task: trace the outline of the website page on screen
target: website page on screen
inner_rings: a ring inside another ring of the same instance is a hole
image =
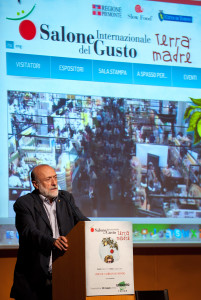
[[[17,198],[33,191],[30,176],[32,169],[39,164],[48,164],[55,168],[57,174],[59,189],[66,190],[72,193],[78,206],[86,216],[94,220],[130,220],[133,225],[133,244],[138,245],[199,245],[201,241],[201,84],[200,42],[199,38],[201,5],[199,1],[172,3],[168,1],[123,1],[119,0],[94,2],[77,0],[72,2],[59,0],[55,1],[9,0],[0,4],[1,35],[0,40],[0,65],[1,94],[0,110],[1,162],[0,177],[2,182],[0,205],[0,247],[14,247],[18,245],[18,235],[14,224],[15,216],[13,205]]]

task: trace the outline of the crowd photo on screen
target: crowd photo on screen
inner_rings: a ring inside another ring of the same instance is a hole
[[[184,119],[185,110],[189,105],[189,101],[170,101],[149,99],[123,98],[64,94],[15,91],[8,91],[7,95],[8,107],[8,158],[10,218],[14,215],[12,208],[14,200],[32,190],[30,175],[32,168],[39,164],[48,164],[55,168],[58,179],[59,188],[73,193],[77,203],[85,215],[92,217],[120,217],[201,218],[201,149],[199,145],[193,145],[193,134],[187,131],[188,125]]]

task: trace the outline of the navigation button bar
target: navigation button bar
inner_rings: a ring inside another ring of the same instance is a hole
[[[7,75],[32,77],[61,79],[68,80],[90,81],[128,84],[160,86],[172,87],[195,88],[200,88],[201,84],[201,69],[197,68],[175,67],[162,65],[130,63],[97,60],[81,59],[61,57],[52,57],[40,55],[23,54],[10,52],[7,52],[6,56],[7,64]]]

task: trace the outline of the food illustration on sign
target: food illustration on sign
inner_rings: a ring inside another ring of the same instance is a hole
[[[100,256],[102,260],[106,263],[112,263],[119,260],[119,248],[117,242],[112,239],[113,238],[108,237],[107,238],[103,238],[100,244],[99,251]]]

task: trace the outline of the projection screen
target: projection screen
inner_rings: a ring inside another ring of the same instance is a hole
[[[38,164],[50,164],[57,172],[59,188],[73,193],[76,203],[86,216],[95,220],[130,220],[133,225],[133,242],[135,246],[159,245],[172,246],[199,246],[201,239],[201,101],[200,20],[201,10],[200,1],[177,1],[140,1],[102,0],[97,2],[76,0],[72,1],[56,0],[9,0],[0,2],[0,21],[1,26],[0,47],[0,79],[1,83],[0,96],[0,127],[1,145],[0,149],[1,165],[0,172],[1,186],[0,209],[0,247],[18,247],[18,234],[15,228],[13,205],[17,198],[33,190],[30,179],[31,170]]]

